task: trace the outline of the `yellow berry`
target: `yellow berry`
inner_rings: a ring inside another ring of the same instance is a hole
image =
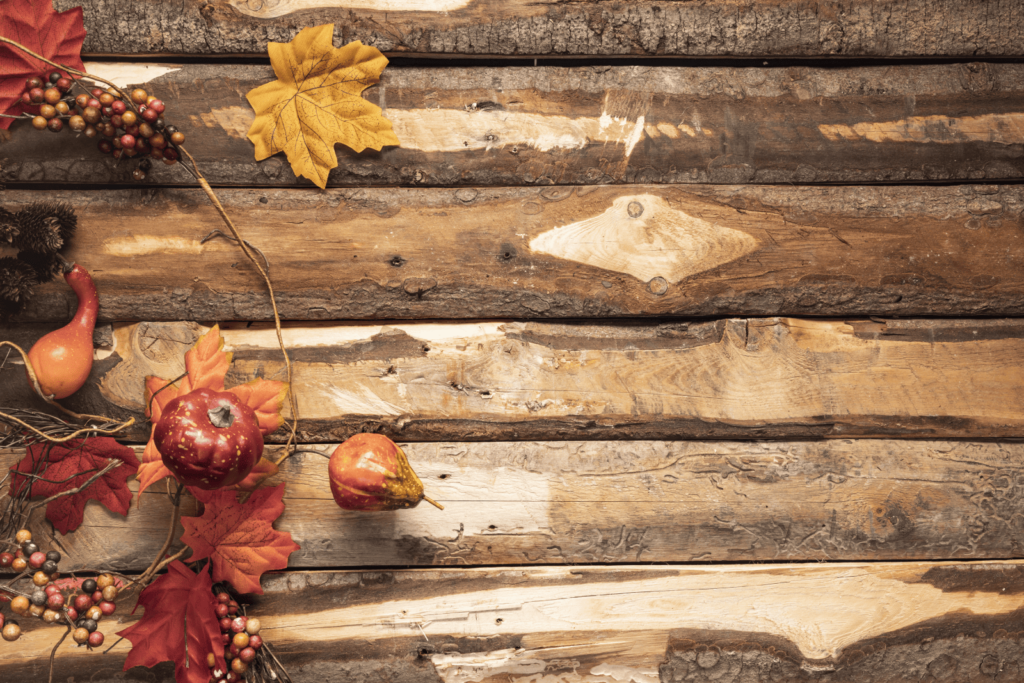
[[[9,642],[17,640],[21,634],[20,626],[16,623],[6,623],[2,630],[2,636],[4,640]]]
[[[26,529],[20,529],[16,534],[15,538],[18,545],[20,545],[32,539],[32,535],[30,531]]]

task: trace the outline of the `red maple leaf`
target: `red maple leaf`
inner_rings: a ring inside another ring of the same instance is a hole
[[[163,661],[174,661],[176,683],[209,683],[211,671],[207,663],[208,653],[215,655],[215,669],[226,672],[219,623],[215,610],[217,600],[212,591],[213,584],[208,570],[195,574],[178,560],[169,565],[167,573],[156,580],[141,593],[138,602],[146,611],[139,622],[116,634],[132,642],[132,648],[125,662],[124,671],[136,666],[151,667]]]
[[[80,492],[56,499],[47,504],[47,518],[60,533],[66,534],[78,528],[83,520],[84,507],[89,499],[96,500],[112,511],[127,516],[132,495],[127,486],[127,478],[136,472],[139,462],[131,449],[108,437],[98,437],[70,441],[65,444],[37,444],[28,446],[26,456],[12,468],[12,495],[19,495],[28,485],[30,497],[48,497],[81,486],[94,474],[108,465],[111,459],[120,460],[123,464],[108,472]],[[34,474],[41,478],[30,478],[27,474]]]
[[[223,350],[224,342],[217,324],[213,326],[185,355],[186,374],[177,385],[157,377],[147,376],[145,385],[146,413],[153,425],[150,439],[144,451],[138,474],[140,494],[153,483],[170,475],[153,440],[153,433],[167,404],[173,399],[199,388],[235,393],[256,413],[262,434],[266,436],[276,430],[284,421],[280,411],[289,386],[282,382],[260,379],[228,389],[224,389],[224,379],[231,362],[232,354]],[[269,467],[257,463],[257,469],[235,488],[250,490],[266,477],[276,473],[276,469],[260,478],[253,476],[269,471]]]
[[[277,486],[264,488],[254,492],[245,503],[238,503],[236,490],[224,489],[216,491],[189,490],[206,507],[201,517],[185,517],[181,519],[185,532],[181,540],[194,550],[190,562],[211,557],[214,580],[228,581],[241,593],[263,593],[259,577],[266,571],[286,568],[289,555],[300,548],[292,539],[290,533],[277,531],[271,526],[284,510],[282,499],[286,484],[282,483]]]
[[[57,13],[48,0],[1,0],[0,5],[0,35],[15,41],[32,51],[54,62],[82,71],[84,67],[80,55],[86,32],[84,28],[82,7],[78,7]],[[26,111],[20,101],[26,79],[33,76],[42,76],[52,71],[52,67],[12,46],[0,43],[0,113],[16,115]],[[7,129],[14,120],[0,117],[0,129]]]

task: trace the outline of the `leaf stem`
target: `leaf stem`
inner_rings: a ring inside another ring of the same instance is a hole
[[[164,560],[164,555],[173,543],[174,534],[176,530],[180,517],[180,505],[184,484],[177,482],[177,489],[173,498],[173,509],[169,529],[163,546],[150,566],[139,578],[135,583],[145,588],[151,580],[154,575],[165,565]],[[180,552],[171,559],[175,559],[184,553]]]
[[[104,468],[94,474],[82,484],[77,487],[64,491],[60,492],[33,504],[27,507],[23,514],[26,526],[32,512],[41,507],[57,499],[67,496],[79,493],[105,474],[123,464],[122,460],[111,460]]]

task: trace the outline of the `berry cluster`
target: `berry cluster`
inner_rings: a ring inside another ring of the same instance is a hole
[[[212,652],[208,656],[208,664],[211,670],[211,683],[218,682],[232,683],[243,680],[250,664],[257,658],[257,653],[263,645],[263,640],[259,634],[261,626],[259,619],[238,615],[239,605],[227,592],[217,593],[216,614],[220,621],[222,640],[225,648],[224,657],[229,669],[225,672],[214,669],[215,658]]]
[[[179,160],[178,146],[184,142],[184,135],[173,126],[165,124],[163,115],[165,110],[165,103],[141,89],[134,89],[127,98],[119,89],[88,88],[55,70],[44,79],[36,76],[27,79],[21,101],[25,106],[38,106],[38,114],[31,117],[33,128],[60,132],[66,126],[73,131],[91,138],[101,137],[98,143],[99,150],[116,158],[146,155],[172,165]],[[149,163],[144,163],[132,173],[136,180],[143,180]],[[76,96],[70,92],[74,86],[86,91]]]
[[[72,636],[76,643],[92,648],[101,646],[104,641],[104,634],[97,630],[98,623],[103,617],[112,615],[116,609],[115,600],[119,591],[111,574],[101,574],[95,579],[87,579],[81,583],[81,593],[72,597],[66,595],[54,582],[59,579],[58,566],[62,555],[54,550],[44,553],[32,540],[31,532],[25,528],[16,533],[16,541],[21,547],[14,553],[6,552],[0,553],[0,568],[9,567],[19,572],[35,571],[31,577],[35,588],[29,596],[18,595],[10,600],[11,611],[16,615],[40,618],[47,623],[54,623],[65,617],[76,626]],[[21,636],[20,624],[13,620],[6,620],[0,613],[0,634],[6,641],[15,641]]]

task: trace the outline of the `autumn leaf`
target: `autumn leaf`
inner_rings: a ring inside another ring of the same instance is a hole
[[[135,666],[151,667],[163,661],[175,662],[175,678],[178,683],[208,683],[211,675],[207,660],[208,654],[214,653],[216,670],[227,671],[223,656],[224,651],[219,624],[215,610],[217,602],[212,590],[213,585],[208,568],[196,575],[178,560],[168,565],[168,572],[156,580],[141,593],[137,603],[145,609],[141,621],[116,634],[132,642],[132,647],[123,666],[125,671]]]
[[[233,487],[241,491],[252,492],[262,484],[267,479],[277,474],[279,469],[276,463],[264,457],[256,464],[247,477]]]
[[[18,496],[28,485],[30,497],[48,497],[80,486],[96,473],[108,465],[111,459],[120,460],[123,464],[106,473],[80,492],[55,499],[47,504],[46,517],[61,534],[67,534],[81,525],[87,500],[96,500],[112,511],[122,515],[128,515],[132,495],[127,486],[127,480],[140,465],[132,450],[107,436],[70,441],[65,444],[36,444],[28,446],[25,457],[12,468],[11,495]],[[42,479],[32,479],[25,474],[37,473]]]
[[[247,98],[257,115],[247,135],[255,146],[255,159],[259,161],[284,151],[295,175],[310,178],[318,187],[325,188],[329,172],[338,165],[334,145],[341,142],[359,153],[368,147],[379,151],[385,145],[400,145],[390,122],[384,118],[380,108],[363,99],[360,93],[377,82],[388,61],[377,49],[355,41],[339,49],[333,47],[334,24],[328,24],[302,30],[290,43],[269,43],[268,51],[277,80],[249,91]]]
[[[15,41],[32,51],[52,61],[82,71],[84,67],[80,55],[86,32],[84,28],[82,7],[76,7],[59,13],[54,10],[49,0],[2,0],[0,4],[0,35]],[[25,109],[20,100],[27,78],[49,73],[54,68],[9,45],[0,43],[0,113],[15,115],[23,113]],[[0,129],[7,129],[14,119],[0,117]],[[31,110],[35,114],[36,107],[32,105]]]
[[[194,550],[190,562],[210,558],[213,568],[213,576],[216,581],[228,581],[241,593],[263,593],[259,578],[266,571],[286,568],[289,555],[300,548],[292,539],[290,533],[277,531],[271,526],[284,510],[282,499],[285,487],[284,483],[277,486],[260,489],[251,494],[245,503],[238,503],[236,492],[231,490],[206,491],[190,488],[191,493],[206,507],[201,517],[183,517],[182,522],[185,532],[181,540]]]
[[[256,413],[263,436],[270,434],[282,425],[285,420],[280,413],[288,388],[287,383],[262,379],[262,378],[225,390],[224,381],[232,359],[232,354],[223,350],[224,344],[218,325],[214,325],[185,355],[186,376],[176,385],[169,380],[148,376],[145,381],[146,414],[153,426],[138,471],[140,502],[142,492],[155,482],[172,475],[165,465],[153,439],[155,428],[169,402],[196,389],[203,388],[234,393]],[[235,487],[244,490],[252,490],[268,477],[276,473],[276,466],[271,473],[269,466],[258,463],[253,472]]]

